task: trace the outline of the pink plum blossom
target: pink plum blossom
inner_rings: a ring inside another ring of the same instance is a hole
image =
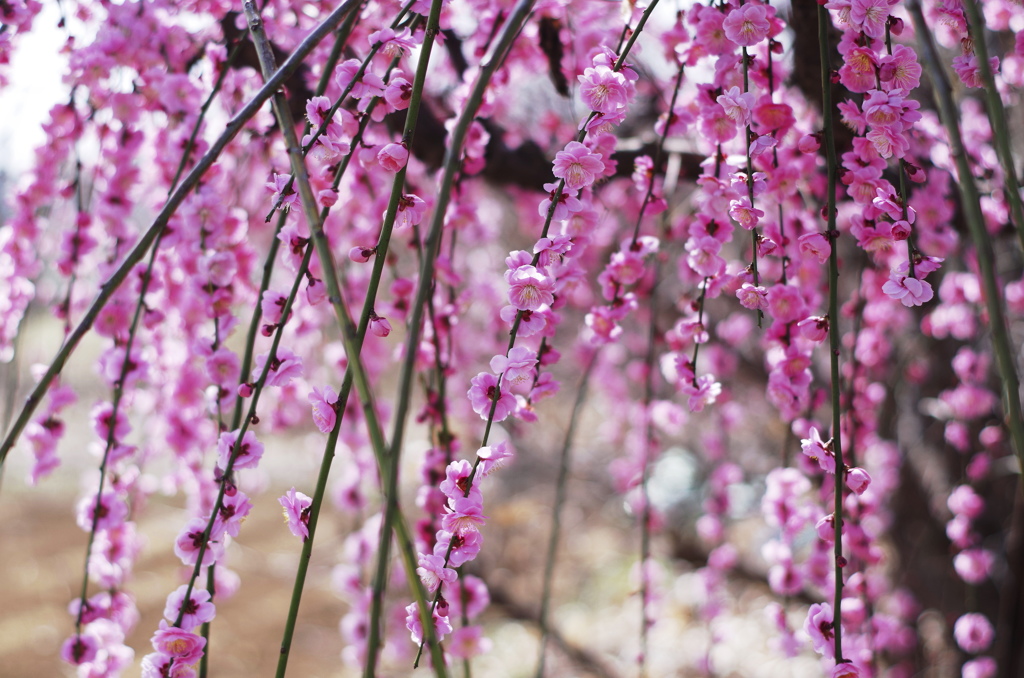
[[[304,541],[309,537],[310,510],[312,503],[312,499],[303,493],[299,492],[293,487],[282,496],[278,500],[283,509],[283,514],[290,532]]]
[[[723,26],[727,38],[738,45],[748,47],[756,44],[766,38],[771,27],[766,6],[756,2],[750,2],[730,11],[724,19]]]
[[[991,646],[995,633],[991,623],[984,615],[976,613],[967,613],[958,618],[954,625],[954,636],[961,649],[972,654],[983,652]]]
[[[604,165],[601,155],[593,152],[584,145],[576,141],[571,141],[564,149],[556,154],[553,170],[554,176],[565,180],[565,186],[571,190],[578,190],[591,185],[604,170]]]
[[[307,397],[312,406],[312,413],[314,424],[323,433],[329,433],[333,430],[337,417],[337,412],[335,406],[338,400],[338,393],[329,385],[322,389],[315,387]]]
[[[899,300],[903,305],[908,307],[921,305],[932,299],[934,295],[931,285],[926,281],[892,272],[888,281],[883,284],[882,290],[886,295],[895,300]]]

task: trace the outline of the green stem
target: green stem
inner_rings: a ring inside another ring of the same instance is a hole
[[[986,229],[978,192],[961,137],[957,114],[950,87],[940,66],[936,50],[919,4],[916,0],[910,0],[907,4],[928,67],[936,101],[949,138],[951,155],[955,159],[964,215],[975,247],[992,336],[993,347],[1003,385],[1004,404],[1014,450],[1020,464],[1024,467],[1024,419],[1021,412],[1020,387],[1014,356],[1002,307],[1003,292],[996,279],[992,244]]]
[[[1020,193],[1020,188],[1010,145],[1010,138],[1003,103],[995,83],[989,60],[987,45],[985,41],[985,32],[984,19],[975,0],[962,0],[978,64],[979,73],[983,82],[988,114],[993,133],[993,140],[1004,174],[1004,190],[1010,205],[1012,217],[1022,250],[1024,250],[1024,208]]]
[[[314,246],[322,267],[329,298],[341,328],[343,344],[349,361],[348,366],[353,375],[354,384],[361,401],[371,443],[384,479],[389,477],[391,464],[387,454],[388,447],[379,422],[367,371],[360,358],[357,330],[342,294],[332,252],[323,229],[323,220],[316,207],[316,203],[287,103],[282,94],[278,93],[273,100],[275,113],[285,139],[293,176],[298,187],[303,213],[311,230]],[[265,78],[273,71],[273,56],[262,27],[262,23],[251,1],[247,0],[244,6]],[[430,641],[432,658],[437,675],[446,675],[444,660],[428,608],[421,604],[420,611],[426,638]],[[423,587],[415,572],[416,560],[414,553],[402,553],[407,576],[413,586]],[[386,509],[393,512],[392,521],[397,525],[404,525],[404,521],[393,516],[398,510],[397,497],[389,497]],[[400,534],[400,548],[413,548],[411,539],[402,539]],[[437,12],[439,16],[440,0],[436,0]],[[428,42],[432,36],[428,27]],[[434,27],[438,23],[435,16]]]

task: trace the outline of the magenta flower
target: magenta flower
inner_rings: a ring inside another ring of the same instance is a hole
[[[972,584],[980,584],[988,577],[995,560],[993,552],[982,549],[968,549],[961,552],[954,557],[954,568],[959,576],[966,582]]]
[[[797,322],[797,326],[802,336],[812,341],[819,342],[823,341],[827,336],[829,325],[828,316],[813,316]]]
[[[246,431],[242,439],[238,441],[239,430],[222,433],[218,441],[218,466],[223,470],[227,469],[229,461],[234,458],[233,469],[256,468],[264,452],[264,446],[256,438],[255,434],[251,431]]]
[[[203,637],[186,630],[168,625],[165,620],[161,620],[159,629],[151,640],[152,645],[158,653],[174,658],[175,662],[186,665],[196,663],[202,656],[206,641]]]
[[[419,554],[418,562],[419,566],[416,571],[428,591],[433,592],[443,583],[450,583],[458,580],[458,575],[456,571],[445,566],[445,560],[444,556]]]
[[[482,512],[483,508],[479,498],[472,494],[468,497],[457,497],[449,502],[449,506],[445,509],[446,513],[442,518],[442,529],[457,535],[478,530],[485,523],[486,519]]]
[[[879,71],[879,78],[884,83],[888,83],[890,88],[909,92],[919,86],[923,67],[917,62],[917,56],[913,49],[904,45],[894,44],[892,55],[883,56],[881,60],[881,67]]]
[[[365,69],[359,80],[354,83],[351,92],[351,96],[358,99],[370,97],[378,97],[383,95],[385,87],[384,81],[377,75]],[[339,87],[343,90],[352,82],[359,70],[361,63],[358,59],[349,59],[338,66],[335,73],[335,79]]]
[[[503,381],[513,386],[525,385],[532,380],[537,362],[537,357],[535,352],[524,347],[517,346],[512,348],[507,356],[499,354],[493,357],[490,362],[491,369],[494,373],[503,375]]]
[[[891,6],[895,4],[896,0],[851,0],[849,7],[849,22],[870,38],[881,38],[884,34],[885,26],[889,16]]]
[[[480,476],[485,477],[491,473],[504,467],[510,463],[514,457],[514,454],[507,439],[491,446],[481,447],[477,452],[478,458],[482,461],[480,469]]]
[[[381,167],[387,171],[392,172],[397,172],[406,166],[409,156],[409,152],[404,143],[391,143],[387,144],[378,152],[377,159]]]
[[[383,338],[388,336],[392,330],[392,328],[389,322],[386,318],[379,316],[372,312],[369,321],[369,330],[375,335]]]
[[[947,506],[955,516],[963,516],[972,520],[978,518],[984,510],[985,506],[984,500],[978,495],[970,485],[960,485],[953,490],[947,500]]]
[[[398,209],[395,220],[395,227],[400,228],[414,226],[421,223],[427,209],[427,204],[424,200],[413,194],[406,194],[399,200]]]
[[[767,290],[762,286],[755,286],[749,283],[745,283],[737,290],[736,295],[741,305],[746,308],[753,310],[763,310],[768,308]]]
[[[564,149],[556,154],[553,167],[554,176],[565,180],[565,186],[572,190],[577,190],[591,185],[605,169],[601,154],[594,153],[580,142],[570,141]]]
[[[195,565],[199,558],[199,551],[203,551],[203,565],[207,566],[216,562],[223,554],[224,546],[219,540],[216,534],[211,534],[209,540],[205,539],[208,522],[205,518],[193,518],[185,526],[175,540],[174,549],[175,553],[185,565]]]
[[[454,631],[446,647],[447,651],[457,658],[468,659],[489,652],[492,646],[491,640],[483,636],[483,628],[474,624],[473,626],[464,626]]]
[[[233,537],[237,537],[240,531],[242,523],[252,510],[252,503],[246,494],[236,488],[231,488],[230,492],[226,491],[221,506],[218,511],[213,533],[215,535],[225,533]]]
[[[211,597],[209,592],[203,589],[193,588],[187,601],[185,596],[188,585],[182,585],[168,596],[165,608],[163,613],[166,620],[172,623],[176,621],[179,613],[183,613],[180,629],[192,629],[204,623],[211,621],[216,615],[216,610],[214,604],[210,602]]]
[[[476,558],[482,547],[483,536],[477,531],[468,531],[454,535],[450,532],[442,530],[437,533],[437,542],[435,546],[435,555],[442,555],[446,552],[450,543],[453,548],[449,555],[449,565],[456,568]]]
[[[482,372],[471,380],[472,385],[467,394],[474,410],[481,418],[487,419],[493,402],[496,397],[497,401],[495,407],[493,421],[498,422],[502,421],[515,411],[516,405],[515,397],[510,391],[498,389],[498,377],[490,373]]]
[[[411,633],[412,642],[417,645],[423,643],[423,627],[420,617],[420,613],[416,603],[413,603],[405,608],[407,613],[406,620],[406,627]],[[433,613],[434,630],[439,640],[443,639],[447,634],[451,633],[453,629],[447,616],[441,616],[436,608]]]
[[[811,640],[816,652],[830,658],[833,652],[832,642],[834,637],[833,612],[830,604],[824,603],[822,604],[814,604],[810,606],[804,628]]]
[[[753,207],[749,197],[745,196],[733,201],[730,204],[729,215],[742,226],[749,230],[756,227],[760,218],[764,216],[764,212]]]
[[[554,205],[553,220],[564,220],[569,219],[571,215],[582,210],[584,205],[576,196],[576,191],[569,192],[565,190],[559,191],[557,182],[543,184],[544,191],[548,191],[548,197],[539,203],[538,214],[546,219],[553,203]]]
[[[849,470],[846,475],[847,486],[857,495],[862,495],[867,489],[871,482],[871,478],[867,471],[858,467],[854,467]]]
[[[333,429],[336,422],[337,414],[335,407],[338,400],[338,395],[332,387],[328,385],[321,389],[314,387],[313,392],[307,395],[307,399],[312,405],[312,415],[315,426],[323,433],[330,433]]]
[[[280,209],[287,211],[289,209],[293,207],[297,207],[299,198],[293,187],[287,187],[291,179],[291,175],[282,175],[274,173],[272,182],[267,182],[266,187],[274,191],[272,201],[276,204],[280,203]]]
[[[305,541],[310,534],[308,529],[312,499],[303,493],[299,492],[293,487],[277,500],[282,505],[284,517],[292,534]]]
[[[265,386],[286,386],[293,378],[302,376],[303,372],[302,359],[288,349],[279,347],[267,373]],[[252,373],[252,378],[254,382],[260,378],[266,365],[268,354],[264,353],[256,356]]]
[[[374,247],[356,246],[351,249],[348,254],[349,259],[355,263],[367,263],[376,253],[376,248]]]
[[[962,615],[954,624],[954,636],[961,649],[969,653],[976,654],[987,650],[991,645],[994,635],[994,630],[990,622],[984,615],[976,613],[969,613]]]
[[[591,110],[608,115],[615,115],[629,103],[629,93],[626,78],[621,72],[617,72],[606,66],[600,65],[595,67],[589,67],[577,78],[581,84],[580,95],[583,101]]]
[[[815,257],[822,264],[826,263],[829,259],[831,252],[831,244],[824,234],[820,233],[814,233],[806,234],[798,238],[798,248],[801,253]]]
[[[809,434],[809,438],[801,440],[801,444],[802,452],[821,467],[824,471],[835,474],[835,458],[832,446],[832,441],[825,442],[821,439],[818,431],[815,427],[811,427]]]
[[[771,25],[768,16],[768,9],[763,5],[750,2],[729,12],[724,19],[723,26],[727,38],[736,44],[742,46],[752,46],[765,39],[768,35]]]
[[[510,286],[508,295],[509,303],[521,311],[536,311],[543,305],[551,305],[554,301],[554,280],[531,265],[524,265],[506,273],[506,279]]]
[[[892,272],[888,281],[882,285],[882,290],[886,295],[895,300],[899,300],[905,307],[919,306],[932,299],[934,295],[931,285],[925,281]]]
[[[306,288],[306,295],[307,301],[312,307],[324,301],[327,297],[327,291],[326,286],[323,281],[317,278],[313,278],[308,281]]]
[[[740,87],[734,86],[715,99],[722,107],[725,114],[738,125],[745,126],[750,124],[753,109],[755,101],[754,95],[749,92],[745,93],[741,92]]]
[[[79,665],[91,662],[96,658],[99,648],[99,640],[96,635],[86,630],[85,632],[71,636],[62,645],[60,653],[62,660],[72,665]]]

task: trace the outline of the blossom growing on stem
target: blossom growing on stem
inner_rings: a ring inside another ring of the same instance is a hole
[[[926,281],[898,274],[893,270],[888,281],[882,285],[882,290],[886,295],[895,300],[899,300],[905,307],[919,306],[931,300],[934,295],[931,285]]]
[[[474,411],[482,418],[486,420],[496,397],[497,399],[494,409],[493,421],[498,422],[502,421],[515,411],[516,403],[514,395],[506,389],[500,389],[498,377],[490,373],[482,372],[471,380],[471,387],[467,393]]]
[[[591,185],[605,169],[601,154],[594,153],[583,144],[572,140],[563,150],[557,153],[554,161],[553,172],[554,176],[565,180],[566,187],[572,190],[577,190]]]
[[[748,47],[758,43],[767,37],[771,26],[768,15],[768,8],[764,5],[753,2],[748,3],[730,11],[724,19],[723,26],[727,38],[738,45]]]
[[[551,305],[554,301],[554,280],[531,265],[525,265],[506,272],[506,280],[510,286],[508,294],[509,303],[522,311],[536,311],[543,305]]]
[[[312,499],[308,496],[292,487],[289,491],[279,498],[279,502],[283,508],[284,517],[292,534],[301,538],[304,542],[309,536],[309,524]]]
[[[163,613],[166,620],[173,623],[177,620],[178,614],[182,614],[181,624],[180,628],[187,629],[192,629],[204,623],[211,621],[215,616],[216,612],[214,604],[210,602],[211,598],[209,591],[193,587],[187,602],[185,596],[188,586],[182,585],[168,596],[166,605]]]
[[[308,400],[312,405],[312,413],[314,424],[323,433],[330,433],[336,423],[337,413],[335,406],[338,400],[338,394],[329,384],[322,389],[314,387],[313,392],[307,395]]]

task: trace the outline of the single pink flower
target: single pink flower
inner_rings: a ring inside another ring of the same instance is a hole
[[[934,295],[932,287],[927,281],[921,280],[892,272],[888,281],[882,285],[882,290],[886,295],[895,300],[899,300],[905,307],[919,306],[931,300]]]
[[[314,424],[323,433],[329,433],[333,430],[337,417],[337,411],[335,407],[339,397],[336,391],[329,385],[321,389],[314,387],[313,391],[306,397],[312,406],[312,413]]]
[[[292,488],[279,498],[279,502],[283,508],[284,517],[292,534],[305,541],[309,535],[309,523],[312,498]]]
[[[857,495],[862,495],[867,489],[871,482],[871,478],[867,471],[858,467],[854,467],[849,470],[846,475],[847,486]]]
[[[503,381],[513,386],[526,385],[532,380],[537,362],[537,357],[535,352],[524,347],[517,346],[512,348],[507,356],[499,354],[493,357],[490,362],[491,369],[494,373],[503,375]]]
[[[531,265],[524,265],[506,273],[506,279],[510,286],[508,294],[509,302],[519,310],[528,311],[536,311],[543,305],[551,305],[554,301],[554,280]]]
[[[409,152],[404,142],[402,143],[391,143],[387,144],[378,152],[377,159],[381,167],[387,171],[392,172],[397,172],[406,166],[409,156]]]
[[[233,469],[256,468],[264,452],[264,446],[257,439],[253,431],[246,431],[241,440],[238,439],[239,430],[227,432],[221,434],[218,441],[218,465],[221,470],[226,470],[229,462],[233,457]]]
[[[967,613],[958,618],[954,626],[954,636],[961,649],[972,654],[976,654],[987,650],[991,645],[995,634],[992,624],[983,614],[975,613]]]
[[[736,295],[741,305],[746,308],[753,310],[764,310],[768,308],[768,303],[767,290],[762,286],[755,286],[749,283],[745,283],[737,290]]]
[[[193,664],[201,658],[206,644],[206,639],[185,629],[170,626],[165,620],[161,620],[159,629],[151,640],[152,645],[157,652],[174,658],[176,662],[183,664]]]
[[[805,624],[804,629],[811,638],[815,651],[827,657],[831,657],[833,652],[832,643],[834,636],[833,613],[830,604],[811,604]]]
[[[733,200],[730,204],[729,214],[734,220],[746,229],[750,230],[756,227],[760,218],[764,216],[764,212],[753,207],[749,197],[744,196],[736,200]]]
[[[572,190],[577,190],[591,185],[605,169],[601,154],[594,153],[580,142],[570,141],[564,149],[556,154],[553,167],[553,173],[555,177],[565,180],[565,186]]]
[[[749,47],[758,43],[767,37],[771,26],[768,14],[768,9],[764,5],[753,2],[748,3],[736,9],[731,10],[724,19],[723,26],[726,37],[737,45]]]
[[[498,422],[502,421],[510,415],[516,408],[516,403],[514,395],[506,389],[499,389],[497,376],[483,371],[471,380],[472,385],[467,394],[474,410],[481,418],[487,419],[495,398],[498,398],[494,408],[494,414],[493,421]]]
[[[388,336],[392,330],[392,328],[389,322],[386,318],[379,316],[375,314],[371,314],[369,324],[369,330],[375,335],[383,338]]]
[[[216,615],[216,610],[214,604],[210,602],[211,597],[208,591],[198,588],[193,588],[186,602],[185,596],[188,586],[182,585],[168,596],[166,605],[163,613],[166,620],[173,623],[177,620],[179,613],[183,613],[180,628],[187,629],[192,629],[204,623],[211,621]]]
[[[436,591],[438,587],[445,583],[450,583],[456,581],[458,577],[457,572],[451,568],[445,567],[445,557],[437,555],[427,555],[420,553],[418,561],[418,566],[416,571],[423,583],[426,589],[430,592]]]
[[[616,114],[628,104],[629,94],[626,77],[620,72],[614,71],[606,66],[600,65],[595,67],[589,67],[577,78],[581,84],[580,95],[584,103],[593,111],[610,115]]]

